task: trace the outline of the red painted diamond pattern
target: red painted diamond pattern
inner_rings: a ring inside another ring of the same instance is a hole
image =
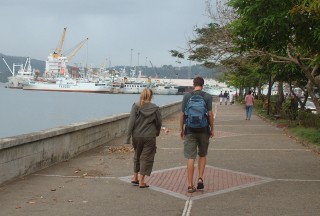
[[[209,196],[222,193],[231,191],[264,183],[270,181],[269,179],[262,177],[248,174],[244,173],[236,172],[230,170],[222,169],[210,166],[207,166],[205,170],[204,179],[204,183],[205,187],[204,190],[198,190],[193,193],[188,193],[187,188],[188,188],[187,181],[187,171],[186,167],[181,167],[164,170],[157,171],[153,172],[150,177],[146,177],[145,181],[151,186],[151,188],[171,195],[185,199],[198,199]],[[196,187],[196,185],[198,176],[194,176],[194,183]],[[131,180],[131,176],[123,180],[129,181]]]

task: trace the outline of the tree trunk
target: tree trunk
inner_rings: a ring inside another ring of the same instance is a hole
[[[278,92],[279,96],[278,99],[276,103],[276,113],[279,114],[281,110],[282,106],[283,103],[285,99],[284,98],[283,85],[283,81],[279,81],[278,86]]]

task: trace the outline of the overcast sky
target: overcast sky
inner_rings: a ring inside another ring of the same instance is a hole
[[[170,56],[169,50],[181,47],[186,47],[186,43],[193,35],[193,26],[201,27],[211,22],[205,12],[205,0],[26,0],[9,0],[1,2],[0,13],[1,30],[0,53],[16,56],[30,56],[35,59],[46,60],[48,54],[54,51],[59,41],[64,27],[68,27],[63,50],[66,51],[73,47],[85,38],[89,38],[88,44],[82,48],[69,64],[88,62],[97,68],[106,61],[113,66],[118,65],[130,65],[132,48],[132,66],[137,65],[145,65],[150,66],[149,59],[154,66],[171,65],[178,65],[175,58]],[[188,61],[184,60],[180,65],[189,65]]]

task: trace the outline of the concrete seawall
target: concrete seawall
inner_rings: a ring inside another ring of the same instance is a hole
[[[129,115],[128,113],[124,113],[92,121],[73,124],[67,126],[50,129],[23,135],[0,139],[0,184],[10,181],[19,177],[24,176],[55,164],[69,159],[83,152],[101,145],[105,145],[115,138],[123,136],[126,132]],[[181,101],[166,105],[160,107],[163,119],[181,109]]]

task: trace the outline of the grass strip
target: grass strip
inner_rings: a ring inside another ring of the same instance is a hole
[[[320,146],[320,129],[312,128],[296,127],[292,127],[294,128],[288,128],[290,132],[291,132],[296,136],[304,140],[305,140],[310,143],[314,144],[318,146]]]

